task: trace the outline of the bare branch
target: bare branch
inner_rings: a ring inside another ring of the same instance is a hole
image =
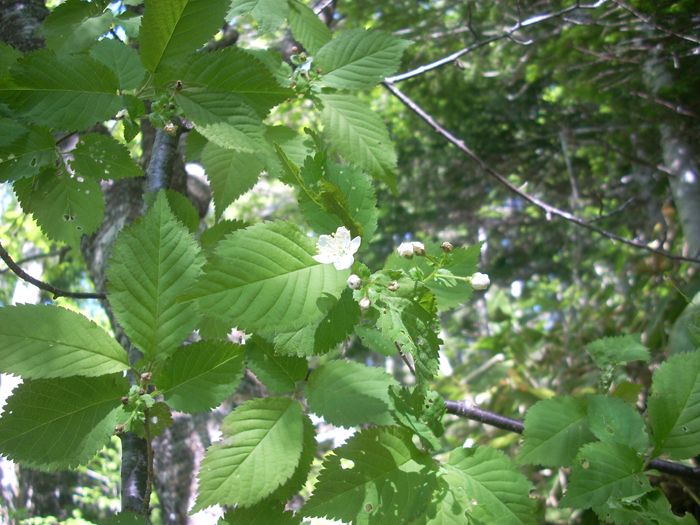
[[[93,293],[72,292],[60,289],[36,279],[27,273],[13,261],[8,252],[4,249],[0,242],[0,257],[7,265],[10,270],[23,280],[41,289],[52,293],[54,299],[61,297],[68,297],[78,299],[106,299],[107,295],[99,292]]]
[[[478,421],[498,428],[520,434],[524,432],[524,424],[520,421],[482,409],[468,402],[462,401],[461,402],[446,400],[447,413],[455,415],[462,418]],[[658,459],[653,459],[648,463],[648,468],[657,470],[666,474],[682,477],[694,480],[700,480],[700,468],[696,467],[692,467]]]
[[[42,253],[24,258],[15,262],[15,264],[19,266],[19,265],[36,260],[57,256],[61,258],[73,248],[69,246],[66,246],[57,251],[53,251],[46,253]],[[8,266],[7,268],[0,270],[0,274],[6,273],[12,269]]]
[[[700,118],[697,114],[691,111],[684,108],[684,107],[662,99],[658,97],[644,93],[639,91],[631,90],[630,93],[635,96],[639,97],[667,108],[675,112],[676,113],[695,118]]]
[[[565,211],[550,205],[534,196],[524,192],[513,184],[503,175],[491,167],[468,147],[463,140],[459,140],[441,126],[416,103],[386,79],[383,85],[408,107],[436,131],[476,163],[482,169],[514,193],[543,210],[549,220],[554,215],[597,233],[614,241],[618,241],[631,246],[648,251],[673,260],[696,263],[700,263],[700,259],[671,254],[663,250],[653,248],[642,242],[626,238],[609,231],[601,229],[587,221]]]
[[[700,43],[700,39],[689,35],[684,35],[663,27],[655,23],[648,17],[633,7],[620,0],[613,0],[614,3],[633,14],[635,16],[654,29],[673,36],[695,43]]]

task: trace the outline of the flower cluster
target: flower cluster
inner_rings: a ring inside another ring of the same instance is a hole
[[[424,244],[419,242],[405,242],[400,245],[397,250],[400,257],[408,259],[412,259],[414,255],[423,256],[427,253],[426,252]]]
[[[318,255],[313,257],[318,263],[327,264],[333,263],[337,270],[344,270],[350,268],[354,262],[354,255],[358,250],[361,244],[361,238],[358,236],[351,240],[350,231],[344,227],[339,227],[335,233],[330,235],[321,235],[317,244]]]

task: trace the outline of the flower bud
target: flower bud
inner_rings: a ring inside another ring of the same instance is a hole
[[[138,395],[143,396],[145,394],[145,390],[144,389],[139,389],[138,394]]]
[[[359,301],[359,305],[362,310],[367,310],[369,309],[371,305],[371,301],[369,298],[365,297]]]
[[[398,290],[399,288],[399,284],[397,281],[393,281],[389,283],[388,288],[390,291],[394,292]]]
[[[397,250],[400,257],[408,259],[412,259],[414,252],[414,247],[412,243],[402,243]]]
[[[141,375],[141,380],[145,382],[146,381],[150,381],[150,380],[152,377],[152,373],[150,372],[146,372]]]
[[[292,53],[296,55],[299,51],[298,47],[294,46],[292,48]]]
[[[120,434],[124,432],[125,428],[125,426],[124,424],[120,424],[115,427],[115,432],[116,434]]]
[[[354,274],[353,274],[348,278],[347,283],[348,287],[354,290],[357,290],[361,288],[362,281],[360,277]]]
[[[477,272],[472,276],[470,281],[473,289],[476,290],[484,290],[489,287],[490,283],[490,279],[488,275]]]
[[[441,249],[446,253],[450,253],[453,251],[454,247],[452,244],[446,241],[441,244]]]
[[[413,248],[414,250],[414,254],[420,256],[425,256],[426,252],[424,244],[420,242],[412,242]]]
[[[121,398],[121,400],[122,404],[127,405],[129,402],[129,397],[125,396]]]
[[[173,123],[169,123],[165,125],[164,128],[165,133],[170,135],[174,135],[176,131],[176,127]]]

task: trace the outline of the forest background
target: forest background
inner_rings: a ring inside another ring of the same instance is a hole
[[[599,373],[585,346],[603,337],[636,334],[651,353],[649,362],[633,361],[617,372],[616,381],[639,385],[643,401],[655,370],[665,359],[695,346],[685,323],[694,314],[688,303],[700,290],[695,261],[700,255],[700,184],[698,180],[700,12],[697,2],[604,1],[588,4],[547,1],[497,2],[362,1],[309,4],[333,34],[358,28],[378,29],[413,43],[405,48],[399,71],[374,88],[356,93],[386,124],[396,151],[395,186],[391,177],[376,185],[378,225],[361,260],[375,271],[404,240],[473,246],[483,241],[478,269],[491,277],[491,287],[463,305],[442,314],[441,371],[432,388],[449,401],[471,400],[484,409],[520,420],[534,403],[558,395],[582,396],[598,391]],[[106,257],[102,250],[113,242],[116,231],[143,213],[142,181],[127,179],[102,184],[106,204],[104,224],[78,247],[52,242],[18,204],[9,185],[3,185],[1,241],[9,256],[42,281],[60,289],[84,292],[104,289]],[[91,464],[76,471],[45,473],[17,466],[17,485],[8,482],[9,470],[3,470],[4,518],[34,523],[101,521],[118,508],[119,440],[115,440]],[[40,29],[52,12],[61,13],[59,3],[1,1],[0,40],[26,53],[70,32],[76,44],[105,33],[125,41],[135,36],[142,7],[138,2],[116,2],[103,11],[93,2],[80,19],[69,10],[83,2],[64,2],[62,15]],[[156,483],[155,522],[182,523],[194,494],[191,477],[211,439],[210,430],[234,407],[266,390],[251,374],[220,411],[191,417],[180,415],[154,446],[157,474],[179,483]],[[215,188],[216,217],[255,222],[285,218],[303,224],[294,189],[267,173],[235,183],[209,178]],[[254,13],[232,17],[207,47],[273,48],[288,62],[302,49],[285,26],[266,26]],[[209,228],[216,218],[208,212],[211,196],[190,130],[182,132],[171,187],[187,193]],[[519,434],[452,416],[447,416],[442,443],[447,447],[486,445],[515,454],[521,440]],[[567,522],[571,510],[556,508],[567,482],[566,471],[525,469],[546,507],[547,522]],[[127,143],[124,139],[127,121],[112,120],[90,131],[110,134],[125,144],[146,169],[157,133],[146,118]],[[343,345],[344,357],[384,368],[403,381],[410,375],[401,356],[372,352],[355,336]],[[662,476],[654,481],[662,487],[676,514],[700,514],[697,499],[698,485]],[[36,300],[82,310],[120,338],[124,335],[96,300],[62,297],[44,289]],[[297,128],[323,129],[319,115],[301,100],[276,109],[269,122]],[[23,281],[3,268],[0,302],[9,306]],[[573,519],[593,519],[588,511],[574,514]]]

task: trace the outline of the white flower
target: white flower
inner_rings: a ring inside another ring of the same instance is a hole
[[[414,245],[411,243],[402,243],[397,250],[400,257],[410,259],[413,257],[414,251]]]
[[[350,268],[354,262],[354,255],[359,249],[362,239],[358,236],[351,240],[350,235],[350,231],[344,227],[339,227],[335,234],[327,235],[321,235],[317,244],[318,255],[312,257],[318,262],[324,264],[334,263],[336,270],[342,270]]]
[[[359,301],[359,305],[362,310],[366,310],[370,308],[371,304],[371,300],[369,298],[365,297]]]
[[[474,290],[484,290],[489,287],[490,283],[490,279],[488,275],[477,272],[471,278],[471,284]]]
[[[348,278],[347,283],[348,287],[354,290],[357,290],[361,288],[362,281],[360,277],[354,274],[353,274]]]
[[[420,256],[424,256],[426,253],[425,247],[423,243],[419,242],[413,242],[411,243],[414,249],[414,254]]]

